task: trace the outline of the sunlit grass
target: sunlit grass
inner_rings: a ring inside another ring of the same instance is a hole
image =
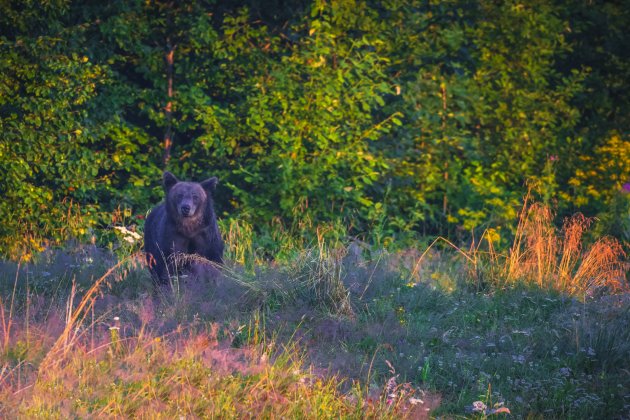
[[[441,238],[428,248],[387,251],[356,242],[345,244],[325,226],[309,242],[303,238],[275,248],[283,257],[272,260],[255,249],[252,231],[244,224],[233,224],[227,238],[228,259],[214,281],[199,281],[181,275],[174,290],[154,289],[141,257],[132,247],[118,257],[89,245],[43,253],[29,262],[4,262],[0,268],[0,416],[5,418],[32,417],[70,417],[373,418],[484,416],[510,411],[515,417],[618,417],[630,409],[630,361],[629,302],[623,277],[624,255],[612,239],[585,240],[590,222],[579,215],[568,220],[560,231],[551,225],[551,211],[538,205],[525,208],[513,245],[503,253],[493,249],[492,233],[463,249]]]
[[[474,283],[479,289],[485,282],[494,288],[511,287],[518,285],[532,285],[543,289],[555,291],[584,299],[588,296],[603,292],[614,293],[629,291],[626,275],[630,268],[623,248],[619,241],[611,237],[602,237],[590,242],[587,237],[590,227],[594,221],[579,213],[565,220],[560,230],[553,224],[554,214],[548,206],[539,203],[529,204],[526,199],[518,221],[518,226],[508,250],[503,253],[495,249],[496,231],[486,230],[478,243],[473,242],[468,249],[462,249],[443,237],[435,239],[417,260],[411,273],[412,278],[418,278],[418,270],[425,257],[440,243],[444,243],[460,256],[462,262],[467,268],[464,281]],[[440,278],[441,274],[433,273],[433,278]]]
[[[583,298],[604,289],[614,292],[627,291],[625,274],[628,270],[628,264],[624,260],[625,254],[620,243],[611,237],[604,237],[587,246],[585,236],[593,220],[585,218],[582,214],[577,214],[565,220],[561,230],[557,230],[553,224],[553,215],[549,207],[539,204],[524,207],[514,241],[505,265],[504,277],[507,282],[525,281],[533,283],[542,288],[548,288]]]
[[[19,311],[2,301],[0,311],[3,316],[0,393],[4,402],[0,407],[0,415],[12,417],[80,417],[105,416],[173,418],[179,416],[234,418],[252,417],[362,418],[367,417],[399,418],[419,403],[410,400],[416,391],[408,384],[403,393],[396,394],[396,403],[387,403],[380,393],[370,393],[358,381],[344,392],[340,386],[345,381],[331,373],[316,372],[307,364],[305,352],[293,339],[279,343],[264,328],[259,311],[254,312],[248,324],[201,320],[196,310],[204,311],[205,299],[197,300],[199,292],[212,293],[206,284],[199,287],[192,294],[183,289],[180,296],[154,296],[144,293],[132,299],[117,299],[117,305],[97,309],[99,299],[114,299],[110,294],[115,282],[126,282],[130,271],[144,269],[136,267],[139,256],[133,255],[113,266],[93,281],[86,283],[73,281],[65,291],[65,301],[38,300],[37,305],[22,297]],[[23,267],[17,266],[17,274],[23,274]],[[21,293],[15,286],[13,292]]]

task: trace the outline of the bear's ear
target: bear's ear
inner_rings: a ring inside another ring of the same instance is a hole
[[[177,178],[170,172],[169,171],[165,171],[163,175],[163,183],[164,189],[168,192],[175,184],[179,182]]]
[[[215,190],[218,183],[218,179],[217,177],[213,177],[201,182],[201,184],[202,188],[207,191],[211,192]]]

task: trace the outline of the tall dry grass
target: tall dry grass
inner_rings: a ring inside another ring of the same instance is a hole
[[[629,290],[626,274],[630,267],[622,246],[616,239],[606,236],[593,240],[587,235],[594,220],[579,213],[565,219],[561,228],[557,228],[554,222],[555,215],[549,206],[539,203],[530,203],[527,195],[520,213],[514,238],[507,252],[502,252],[494,246],[499,234],[494,230],[486,230],[478,242],[473,240],[468,249],[460,248],[444,237],[437,237],[416,261],[411,274],[412,279],[419,282],[420,267],[424,259],[437,244],[442,243],[455,250],[463,259],[465,269],[462,273],[465,283],[473,283],[479,288],[488,285],[501,288],[519,283],[531,284],[543,289],[554,290],[584,299],[597,292],[606,290],[614,294]]]
[[[40,370],[45,370],[57,364],[64,362],[69,352],[83,335],[88,334],[89,328],[84,328],[91,314],[96,301],[100,296],[104,287],[113,279],[115,281],[122,281],[126,276],[126,272],[130,269],[136,268],[142,256],[139,254],[135,254],[120,261],[112,267],[98,279],[93,284],[85,293],[80,300],[78,304],[74,305],[74,300],[77,295],[76,287],[73,282],[66,308],[66,320],[64,329],[44,358],[40,365]],[[93,327],[93,323],[89,327]]]
[[[612,237],[601,237],[588,246],[586,235],[593,221],[580,213],[565,219],[561,229],[557,229],[553,224],[554,214],[548,206],[540,203],[527,204],[527,199],[520,216],[514,240],[508,254],[501,274],[507,283],[513,284],[518,281],[534,284],[541,288],[552,289],[584,298],[602,289],[617,292],[629,289],[624,278],[628,269],[628,264],[625,260],[626,256],[620,243]]]
[[[318,229],[317,234],[318,242],[317,247],[306,250],[298,259],[299,263],[303,265],[303,271],[306,278],[304,284],[309,292],[307,294],[312,295],[316,301],[322,303],[332,314],[339,316],[354,317],[354,312],[352,306],[349,292],[344,283],[343,259],[347,252],[346,248],[328,246],[323,232]]]
[[[250,322],[246,341],[234,347],[235,337],[227,331],[233,327],[216,323],[179,325],[164,335],[145,322],[137,328],[117,317],[107,332],[103,328],[104,320],[94,321],[95,304],[108,283],[127,278],[129,269],[144,269],[134,265],[142,259],[126,259],[112,267],[83,292],[73,283],[67,301],[59,307],[58,328],[46,330],[44,324],[34,339],[26,343],[29,350],[18,362],[0,352],[0,418],[142,417],[293,418],[417,418],[416,413],[426,414],[429,406],[414,396],[416,391],[408,383],[375,391],[356,382],[348,393],[340,391],[340,378],[317,373],[306,363],[305,354],[291,337],[288,343],[278,344],[264,330],[264,321],[259,313]],[[320,298],[335,302],[346,298],[346,293],[337,294],[340,280],[339,255],[333,255],[321,243],[307,264],[316,272],[302,281],[301,288],[306,288],[313,281],[324,282],[315,293]],[[4,335],[0,338],[14,354],[21,336],[10,326],[14,316],[11,308],[2,306]],[[148,318],[162,317],[159,299],[148,296],[140,299],[152,308]],[[34,350],[42,356],[34,357]]]
[[[223,233],[225,245],[225,257],[226,259],[242,265],[252,264],[255,260],[255,253],[252,239],[253,235],[253,229],[252,225],[245,221],[237,219],[221,220],[221,229]]]

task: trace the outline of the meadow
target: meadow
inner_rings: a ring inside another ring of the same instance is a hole
[[[334,226],[321,226],[312,242],[278,228],[274,258],[256,245],[248,225],[234,221],[222,223],[227,246],[226,262],[209,281],[196,281],[184,275],[174,276],[169,288],[154,286],[144,265],[137,234],[118,227],[119,246],[109,250],[88,244],[68,244],[64,249],[46,250],[27,261],[4,261],[0,267],[0,417],[13,418],[149,417],[154,418],[480,418],[509,415],[519,418],[625,418],[630,411],[630,304],[626,276],[628,265],[621,244],[611,239],[586,240],[591,222],[579,215],[566,220],[562,230],[553,226],[549,209],[538,204],[526,207],[509,250],[497,252],[492,230],[464,250],[443,237],[394,251],[338,236]]]

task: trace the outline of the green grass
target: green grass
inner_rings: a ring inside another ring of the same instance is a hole
[[[559,282],[555,262],[565,261],[561,253],[545,262],[548,272],[542,273],[530,264],[535,254],[528,247],[517,250],[522,259],[478,247],[465,252],[451,247],[391,252],[320,237],[315,245],[294,243],[294,249],[278,246],[284,257],[268,263],[233,225],[232,238],[243,245],[228,244],[234,255],[215,282],[198,282],[181,277],[175,294],[154,288],[138,254],[123,259],[89,246],[44,253],[28,263],[3,262],[0,266],[0,417],[151,417],[362,418],[483,417],[491,413],[470,412],[474,402],[481,401],[490,409],[507,408],[516,418],[621,418],[630,412],[630,296],[619,281],[610,290],[600,283],[596,288],[576,287],[575,281]],[[518,272],[516,263],[525,267],[521,279],[504,277]],[[573,263],[575,273],[582,273],[583,259]],[[625,261],[618,260],[612,268],[618,269]]]

